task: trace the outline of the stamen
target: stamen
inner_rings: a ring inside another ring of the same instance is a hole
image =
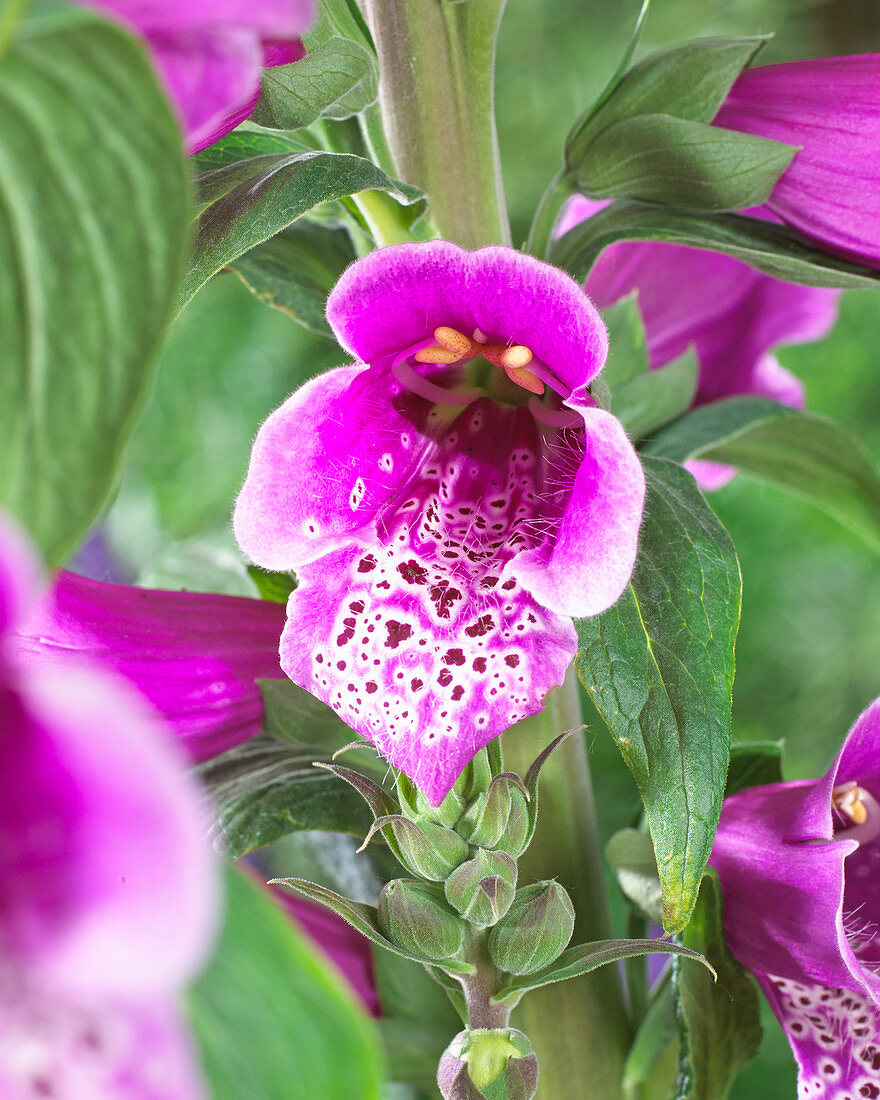
[[[545,389],[544,382],[533,372],[525,368],[505,368],[505,372],[510,380],[527,391],[537,395],[543,394]]]
[[[472,337],[474,341],[480,344],[484,344],[488,342],[488,336],[484,333],[479,328],[475,328],[473,332]]]
[[[450,364],[458,362],[461,356],[456,353],[441,346],[433,345],[422,349],[415,353],[414,359],[419,363],[434,364]]]
[[[867,819],[867,810],[861,798],[866,793],[861,790],[856,782],[852,781],[835,787],[832,792],[832,803],[839,813],[847,817],[856,825],[863,825]]]
[[[852,781],[834,787],[831,796],[833,808],[843,820],[842,827],[835,828],[835,834],[840,839],[852,839],[863,845],[874,840],[880,833],[880,805],[870,792],[856,782]]]
[[[471,358],[477,355],[479,350],[474,341],[461,332],[449,326],[440,326],[433,331],[434,338],[441,347],[461,358]]]

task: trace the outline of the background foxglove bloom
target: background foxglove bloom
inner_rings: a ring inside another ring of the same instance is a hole
[[[115,16],[145,38],[180,118],[191,154],[197,152],[220,139],[251,114],[259,97],[261,68],[296,61],[306,55],[299,37],[310,27],[314,13],[312,0],[103,0],[88,0],[89,4]]]
[[[725,801],[711,861],[720,875],[724,904],[724,927],[732,954],[753,972],[787,1034],[799,1065],[799,1096],[827,1100],[880,1097],[880,777],[880,699],[860,715],[827,773],[821,779],[781,783],[743,790]]]
[[[134,692],[98,668],[21,667],[10,650],[10,631],[26,613],[37,587],[35,563],[18,535],[5,525],[0,530],[0,761],[3,775],[0,808],[0,1096],[13,1100],[55,1095],[70,1100],[154,1100],[187,1100],[202,1096],[201,1082],[174,1001],[210,948],[216,909],[215,868],[197,798],[168,735]]]
[[[806,60],[746,69],[740,74],[714,121],[716,125],[801,147],[764,204],[768,210],[830,251],[876,267],[880,262],[880,164],[876,153],[880,139],[880,53]]]
[[[333,707],[348,725],[368,738],[437,803],[476,751],[522,717],[539,711],[548,690],[560,683],[577,647],[571,617],[595,615],[617,600],[633,568],[644,493],[641,464],[617,419],[595,406],[586,388],[604,364],[607,341],[602,321],[580,287],[557,269],[504,247],[468,252],[444,241],[383,248],[350,266],[330,296],[326,313],[338,340],[358,363],[329,372],[306,384],[266,421],[258,435],[233,522],[240,547],[259,565],[298,574],[281,643],[281,665],[291,679]]]
[[[693,345],[700,368],[695,405],[746,394],[767,397],[792,407],[802,408],[806,399],[801,381],[780,365],[771,350],[777,346],[815,341],[827,335],[836,320],[839,290],[809,287],[775,279],[732,257],[709,251],[660,242],[621,242],[606,248],[590,273],[585,290],[601,310],[635,291],[644,324],[650,366],[655,369],[673,361]],[[579,195],[569,201],[556,229],[560,235],[608,204]],[[717,488],[736,473],[732,467],[695,459],[687,464],[704,488]]]
[[[278,658],[278,644],[285,620],[284,608],[272,602],[231,596],[160,590],[96,581],[61,569],[55,577],[49,593],[29,615],[12,643],[19,662],[28,665],[35,661],[63,667],[84,658],[110,668],[136,687],[168,724],[192,761],[200,763],[260,733],[264,706],[256,679],[283,677]]]

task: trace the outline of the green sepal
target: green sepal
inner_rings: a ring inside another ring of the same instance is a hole
[[[478,928],[484,928],[495,924],[509,909],[514,899],[517,880],[517,866],[514,860],[504,852],[487,850],[480,848],[474,858],[463,863],[449,876],[444,885],[444,891],[449,904],[471,924]]]
[[[365,801],[376,818],[399,813],[400,808],[395,800],[377,783],[355,770],[331,763],[318,761],[313,762],[313,766],[330,772],[356,790]]]
[[[607,330],[609,350],[607,359],[600,376],[613,394],[626,383],[648,371],[649,367],[644,325],[638,303],[638,293],[634,291],[600,311]]]
[[[544,968],[561,954],[569,942],[573,933],[575,917],[573,905],[567,891],[553,879],[529,885],[518,891],[507,913],[492,929],[488,938],[488,949],[491,960],[499,969],[515,975],[527,975]]]
[[[632,440],[639,440],[677,418],[691,407],[698,386],[699,366],[693,348],[689,348],[683,355],[659,368],[648,370],[628,380],[612,391],[611,410],[620,420]]]
[[[291,592],[296,588],[296,581],[290,573],[268,571],[257,565],[249,564],[246,568],[257,589],[260,598],[265,601],[286,604]]]
[[[321,885],[297,878],[280,878],[271,880],[269,884],[285,886],[306,899],[318,903],[336,914],[376,945],[415,962],[424,963],[423,957],[396,944],[383,934],[378,923],[378,909],[374,906],[351,900]],[[449,973],[468,974],[474,971],[470,964],[450,958],[433,962],[434,967],[441,967]]]
[[[486,848],[500,848],[515,857],[521,854],[529,838],[527,812],[523,813],[529,796],[521,778],[512,772],[501,772],[493,777],[484,793],[479,794],[467,809],[455,828],[470,844]]]
[[[361,849],[365,848],[377,831],[381,831],[404,867],[412,873],[428,880],[438,882],[444,881],[455,868],[468,857],[468,844],[452,830],[424,821],[417,823],[399,813],[377,817],[367,834]]]
[[[378,927],[394,944],[426,961],[434,963],[455,956],[462,946],[463,930],[460,918],[447,903],[441,887],[415,880],[397,879],[385,884],[380,893],[377,914]]]

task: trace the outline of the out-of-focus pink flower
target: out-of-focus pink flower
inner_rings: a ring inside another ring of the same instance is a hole
[[[836,318],[840,291],[793,284],[768,276],[731,257],[719,253],[661,242],[619,242],[604,250],[590,273],[585,289],[601,310],[628,294],[637,293],[639,309],[644,321],[650,368],[658,368],[672,361],[693,345],[700,368],[695,404],[703,404],[729,397],[752,394],[798,408],[805,404],[803,383],[781,365],[771,351],[778,346],[815,341],[828,334]],[[557,227],[557,236],[593,215],[606,204],[578,195],[569,200]],[[695,459],[687,464],[705,489],[719,488],[736,473],[732,467]]]
[[[213,144],[251,114],[259,95],[261,68],[297,61],[306,54],[299,37],[307,30],[314,16],[313,0],[125,0],[83,0],[90,5],[114,15],[145,37],[180,117],[191,154]]]
[[[47,598],[29,615],[14,643],[18,660],[24,664],[52,662],[62,668],[82,657],[112,669],[136,687],[167,722],[194,762],[202,762],[258,734],[262,726],[263,702],[255,679],[283,678],[278,655],[279,641],[285,621],[285,607],[271,602],[232,596],[159,590],[96,581],[62,570],[56,575]]]
[[[768,210],[830,251],[875,267],[880,266],[880,71],[880,54],[805,60],[743,70],[714,120],[717,125],[801,147],[764,204]]]
[[[216,910],[215,869],[198,800],[171,739],[137,694],[106,672],[83,663],[63,669],[34,663],[22,668],[10,633],[37,597],[35,561],[18,533],[0,521],[0,770],[0,948],[0,1094],[7,1100],[54,1096],[70,1100],[186,1100],[202,1096],[199,1076],[175,1007],[176,996],[201,963],[211,942]]]

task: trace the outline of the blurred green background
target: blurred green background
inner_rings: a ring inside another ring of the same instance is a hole
[[[339,349],[256,301],[233,275],[221,275],[200,293],[171,332],[159,363],[154,392],[135,435],[119,490],[104,527],[105,552],[124,580],[250,593],[228,526],[232,500],[243,477],[253,435],[263,418],[302,380],[340,361]],[[711,500],[736,541],[744,577],[744,602],[734,702],[734,732],[738,738],[785,738],[788,777],[818,775],[861,708],[880,693],[880,563],[867,547],[832,520],[774,488],[740,477]],[[557,165],[562,138],[574,117],[597,94],[619,58],[639,5],[598,0],[509,0],[499,45],[498,118],[502,156],[515,239],[523,239],[536,201]],[[875,0],[655,0],[640,52],[709,33],[775,33],[763,60],[880,50],[880,7]],[[838,326],[823,343],[782,350],[780,360],[806,382],[811,409],[835,417],[860,436],[880,462],[880,297],[868,291],[845,295]],[[636,803],[632,785],[603,726],[593,715],[590,740],[598,791],[608,809],[604,822],[609,833],[627,823]],[[760,1057],[736,1084],[737,1098],[794,1096],[794,1071],[781,1033],[770,1017]]]

